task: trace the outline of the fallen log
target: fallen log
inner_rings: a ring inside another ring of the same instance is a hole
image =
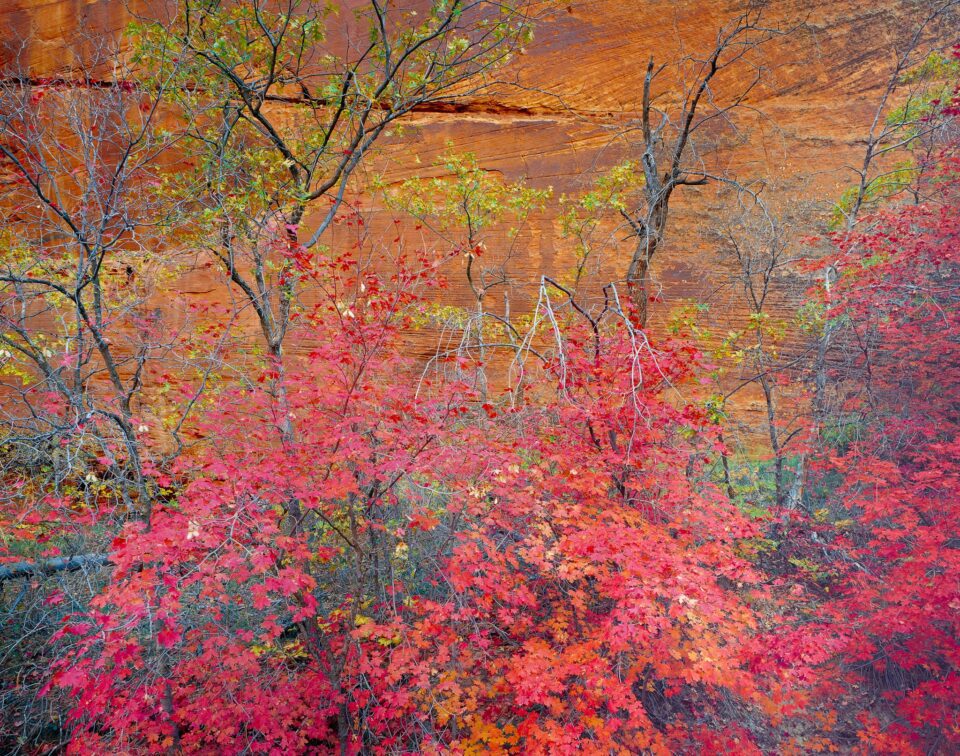
[[[88,568],[99,568],[110,564],[109,554],[85,554],[68,557],[60,557],[34,562],[20,562],[0,564],[0,582],[8,580],[48,575],[65,571],[75,571]]]

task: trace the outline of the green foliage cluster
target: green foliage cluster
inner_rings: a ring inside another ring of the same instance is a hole
[[[475,154],[469,152],[461,154],[454,152],[452,144],[448,144],[447,150],[433,166],[443,173],[438,177],[426,179],[417,177],[408,179],[386,194],[392,207],[407,213],[441,232],[455,231],[463,234],[462,243],[469,246],[464,251],[469,251],[483,240],[484,232],[499,224],[510,223],[505,235],[514,239],[533,213],[543,209],[552,192],[552,188],[534,189],[522,180],[510,183],[504,180],[499,173],[480,167]]]

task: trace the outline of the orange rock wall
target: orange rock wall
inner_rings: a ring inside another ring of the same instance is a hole
[[[474,151],[483,166],[513,180],[524,177],[536,186],[553,186],[556,197],[585,190],[598,169],[632,153],[620,134],[639,111],[643,76],[649,55],[664,63],[709,47],[719,27],[743,6],[726,0],[571,0],[560,4],[537,29],[535,41],[513,61],[495,97],[469,104],[458,112],[440,109],[415,113],[403,138],[395,141],[377,158],[390,183],[417,174],[437,174],[430,164],[452,143],[456,151]],[[716,135],[735,142],[711,158],[717,166],[744,179],[764,178],[766,200],[795,228],[807,234],[821,225],[830,204],[853,179],[846,167],[859,161],[873,112],[892,65],[894,44],[903,39],[929,3],[912,0],[878,0],[869,4],[847,0],[780,0],[770,5],[768,23],[801,28],[763,48],[764,82],[750,97],[752,110],[737,120],[737,131]],[[652,324],[662,324],[671,306],[688,297],[711,302],[715,326],[726,329],[742,319],[739,293],[707,232],[730,208],[713,186],[679,190],[672,205],[667,243],[653,263],[653,275],[665,298],[653,311]],[[0,4],[0,23],[7,32],[6,58],[15,52],[36,76],[67,73],[77,64],[70,43],[81,40],[81,48],[116,36],[129,19],[127,5],[119,0],[6,0]],[[573,263],[569,243],[559,236],[557,202],[535,218],[509,268],[514,282],[514,311],[530,305],[540,273],[561,274]],[[218,284],[200,270],[182,283],[185,291],[208,297]],[[454,269],[446,301],[461,304],[469,301],[466,284]],[[787,279],[775,304],[786,317],[800,285]],[[604,261],[606,276],[622,276],[628,260],[613,250]],[[744,85],[743,73],[718,80],[718,99]],[[657,88],[665,107],[677,98],[667,71]],[[426,353],[430,345],[419,342],[411,348]]]

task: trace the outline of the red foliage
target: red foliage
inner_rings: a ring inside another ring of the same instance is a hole
[[[87,614],[69,619],[58,639],[70,649],[56,669],[55,684],[76,695],[74,752],[136,751],[253,752],[454,750],[548,752],[672,751],[709,738],[746,753],[751,733],[728,722],[764,700],[750,668],[749,640],[756,621],[747,598],[759,596],[758,577],[737,547],[758,531],[708,480],[703,470],[717,442],[703,414],[676,392],[696,371],[696,355],[682,344],[665,344],[656,352],[626,324],[604,336],[598,361],[591,340],[573,329],[550,369],[557,381],[556,400],[536,407],[479,412],[454,385],[427,396],[397,356],[395,316],[409,299],[370,275],[350,278],[350,261],[339,259],[315,275],[329,294],[310,320],[309,337],[314,346],[296,375],[267,369],[260,383],[223,394],[205,429],[216,446],[175,472],[182,484],[174,500],[155,508],[149,525],[131,524],[114,544],[112,581]],[[357,294],[350,308],[343,306],[346,291]]]
[[[355,259],[309,254],[288,237],[278,242],[291,274],[320,292],[317,307],[296,319],[301,355],[264,361],[256,374],[207,390],[218,399],[201,426],[204,448],[163,473],[144,463],[159,496],[147,522],[127,523],[112,545],[110,581],[87,610],[69,615],[54,640],[60,653],[49,688],[72,697],[72,752],[373,753],[418,752],[628,753],[804,751],[921,752],[960,750],[960,591],[960,263],[959,164],[946,158],[928,193],[938,201],[877,216],[863,232],[837,238],[839,276],[828,315],[847,325],[849,357],[838,380],[845,391],[834,452],[823,465],[826,506],[809,522],[796,510],[772,529],[812,572],[819,566],[834,577],[808,590],[792,575],[762,575],[755,564],[767,524],[748,519],[711,480],[710,467],[722,445],[704,411],[684,394],[702,375],[696,351],[679,340],[652,344],[624,318],[594,331],[573,326],[555,335],[536,403],[495,405],[453,382],[431,386],[402,359],[398,336],[415,306],[410,285],[434,279],[435,265],[424,258],[387,281],[359,268]],[[97,509],[45,498],[41,508],[2,515],[20,526],[98,527]],[[122,451],[108,448],[98,462],[109,469]]]
[[[842,677],[859,692],[860,705],[880,701],[859,715],[861,746],[871,752],[942,752],[960,750],[960,470],[960,164],[956,160],[947,160],[929,188],[930,203],[883,214],[871,221],[869,230],[839,241],[841,278],[833,295],[840,303],[830,315],[847,321],[856,351],[843,378],[848,389],[842,418],[846,433],[840,454],[830,460],[830,469],[843,475],[833,503],[853,520],[845,535],[832,544],[845,573],[842,595],[825,606],[824,613],[845,630],[848,641],[842,655]]]

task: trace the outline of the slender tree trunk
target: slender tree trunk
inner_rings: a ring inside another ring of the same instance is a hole
[[[776,409],[772,386],[764,374],[759,381],[764,395],[766,407],[769,440],[774,459],[774,466],[775,500],[777,508],[781,509],[784,503],[783,456],[778,430],[776,424]]]
[[[645,235],[637,245],[627,272],[627,288],[628,296],[633,308],[632,318],[636,327],[645,328],[647,323],[649,294],[649,262],[657,248],[658,242],[655,236]]]
[[[732,502],[735,498],[735,491],[732,482],[729,458],[729,452],[725,449],[721,454],[721,459],[724,478],[724,483],[728,497]],[[725,439],[722,430],[719,432],[718,439],[721,444],[725,444]]]
[[[822,436],[827,417],[828,404],[827,393],[828,384],[827,365],[827,360],[833,334],[834,326],[829,320],[825,320],[822,333],[817,342],[817,352],[814,364],[814,394],[811,401],[812,421],[811,435],[813,441],[821,452],[825,449]],[[832,267],[828,266],[824,273],[824,281],[827,298],[826,305],[828,312],[832,304],[831,283],[831,275]],[[805,458],[801,458],[800,465],[796,475],[804,479],[804,483],[809,483],[807,476],[811,473],[805,463]]]
[[[633,317],[635,326],[645,328],[647,324],[650,283],[649,278],[649,266],[660,245],[666,226],[668,211],[668,204],[672,188],[661,186],[653,170],[649,170],[646,175],[650,193],[648,200],[650,211],[644,220],[632,220],[631,225],[637,236],[637,241],[627,273],[627,286],[628,296],[634,310]]]

